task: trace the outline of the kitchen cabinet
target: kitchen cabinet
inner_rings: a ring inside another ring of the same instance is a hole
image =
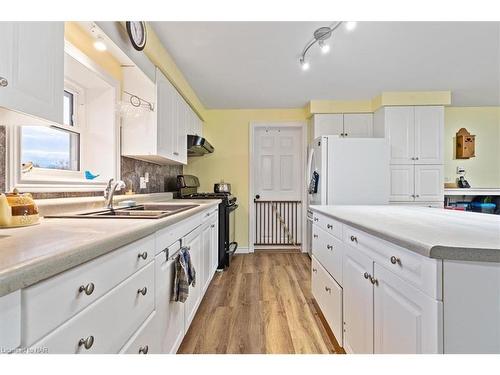
[[[0,106],[5,108],[35,116],[61,124],[63,119],[64,65],[64,22],[1,22],[0,27]]]
[[[377,121],[374,122],[374,133],[379,136],[388,138],[390,143],[390,164],[443,164],[443,158],[444,107],[440,106],[399,106],[397,107],[385,107],[378,110],[376,114]]]
[[[0,298],[0,348],[11,349],[17,348],[21,342],[21,294],[19,290],[1,297]]]
[[[158,329],[157,325],[159,321],[156,317],[156,312],[153,312],[138,330],[120,351],[119,354],[158,354],[160,353]]]
[[[217,269],[219,264],[219,241],[218,218],[218,210],[211,221],[211,226],[210,224],[211,233],[210,261],[211,265],[210,267],[212,276]]]
[[[186,333],[196,313],[197,309],[202,297],[203,283],[203,279],[204,277],[202,265],[203,260],[202,233],[202,228],[199,227],[183,239],[183,245],[189,248],[192,263],[196,271],[196,280],[195,284],[190,286],[189,295],[184,304],[185,306],[185,331]]]
[[[441,342],[438,324],[442,313],[442,302],[433,299],[412,286],[378,264],[375,264],[374,295],[374,353],[412,354],[431,353],[437,353],[442,352]]]
[[[373,114],[369,113],[346,113],[344,114],[316,114],[314,115],[311,123],[313,136],[314,138],[325,135],[338,135],[344,137],[360,138],[373,137]]]
[[[390,165],[390,202],[442,202],[444,198],[443,171],[443,165]]]
[[[188,135],[192,135],[203,136],[202,122],[195,112],[193,111],[188,111],[188,119],[187,126],[188,124],[187,133]]]
[[[212,245],[211,236],[212,236],[211,229],[211,224],[209,223],[205,225],[202,231],[202,268],[201,272],[202,276],[202,289],[205,290],[207,289],[210,282],[212,273],[211,270],[211,259],[210,261],[211,253],[211,243]]]
[[[373,353],[373,288],[370,277],[373,275],[373,261],[367,256],[353,247],[348,246],[344,254],[343,263],[344,273],[342,286],[344,291],[343,309],[344,325],[344,349],[349,353]]]

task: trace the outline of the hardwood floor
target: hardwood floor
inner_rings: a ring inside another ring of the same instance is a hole
[[[223,353],[260,354],[271,353],[282,354],[305,353],[315,354],[322,353],[334,353],[340,349],[330,338],[322,323],[322,318],[315,308],[310,286],[310,259],[306,254],[261,252],[252,254],[242,254],[234,256],[230,269],[215,275],[209,287],[194,319],[177,353],[189,354],[194,353]]]

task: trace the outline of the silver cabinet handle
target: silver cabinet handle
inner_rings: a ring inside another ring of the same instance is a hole
[[[7,87],[8,85],[8,80],[6,78],[2,77],[0,77],[0,87]]]
[[[332,250],[333,250],[333,246],[331,245],[327,245],[327,249]]]
[[[415,157],[415,160],[419,160],[419,157]]]
[[[316,268],[312,268],[312,270],[313,272],[317,273],[317,269]]]
[[[411,160],[415,160],[415,157],[411,157]]]
[[[141,259],[146,260],[148,256],[148,253],[147,252],[143,252],[138,254],[138,258],[143,258]]]
[[[325,291],[329,292],[330,294],[331,292],[331,288],[326,286],[325,287]]]
[[[317,216],[316,218],[315,216],[314,221],[317,222],[318,220]]]
[[[415,197],[418,198],[421,196],[418,194],[416,194]]]
[[[173,152],[174,155],[178,156],[180,154],[177,152]]]
[[[317,234],[313,234],[314,239],[315,238],[318,238],[318,235]]]
[[[215,224],[213,224],[212,223],[211,228],[215,228]]]
[[[353,242],[357,242],[357,237],[353,235],[351,235],[350,240]]]
[[[413,194],[410,196],[413,198],[417,197]]]
[[[147,293],[147,287],[143,287],[142,289],[138,289],[137,292],[138,294],[142,294],[144,297]]]
[[[370,280],[372,284],[378,286],[378,280],[371,276],[370,275]]]
[[[79,290],[80,293],[84,292],[86,295],[90,295],[94,292],[95,286],[92,282],[85,285],[81,285],[78,290]]]
[[[390,258],[390,262],[393,264],[397,264],[401,265],[401,261],[400,258],[395,257],[397,256],[391,256]]]
[[[149,350],[149,346],[147,345],[143,346],[142,345],[139,349],[139,354],[147,354]]]
[[[329,224],[327,224],[327,228],[329,229],[333,229],[333,225]]]
[[[84,346],[84,348],[88,350],[93,346],[94,342],[94,336],[90,335],[92,336],[88,336],[86,339],[82,338],[79,340],[78,345],[79,347]]]
[[[371,275],[369,273],[365,272],[363,276],[364,276],[365,279],[367,279],[371,278]]]

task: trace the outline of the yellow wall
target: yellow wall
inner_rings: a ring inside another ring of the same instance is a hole
[[[220,110],[207,110],[205,124],[203,129],[204,135],[215,148],[215,153],[201,157],[189,158],[188,165],[184,167],[184,173],[197,175],[200,179],[200,191],[212,191],[214,183],[218,182],[221,178],[226,182],[231,183],[233,193],[237,197],[239,205],[236,215],[236,240],[242,248],[248,246],[248,219],[249,209],[248,205],[249,195],[249,123],[253,121],[305,121],[307,117],[307,112],[304,108],[296,109]]]
[[[445,166],[444,171],[446,182],[454,182],[456,178],[456,166],[463,166],[466,170],[466,178],[473,187],[500,188],[500,107],[446,107],[445,112],[444,157]],[[465,159],[455,159],[455,154],[454,145],[456,132],[462,127],[466,128],[471,134],[476,135],[475,154],[475,158]]]
[[[94,39],[75,22],[65,22],[65,39],[85,54],[96,63],[100,65],[105,71],[118,81],[122,82],[122,70],[121,65],[112,54],[106,51],[98,51],[93,47]]]

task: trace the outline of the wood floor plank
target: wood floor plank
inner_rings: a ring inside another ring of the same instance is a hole
[[[316,310],[310,287],[310,257],[301,253],[279,252],[264,252],[260,253],[234,255],[231,268],[215,275],[194,318],[190,328],[181,345],[178,353],[233,353],[248,354],[252,353],[275,354],[309,353],[313,354],[326,353],[335,353],[335,347]]]

